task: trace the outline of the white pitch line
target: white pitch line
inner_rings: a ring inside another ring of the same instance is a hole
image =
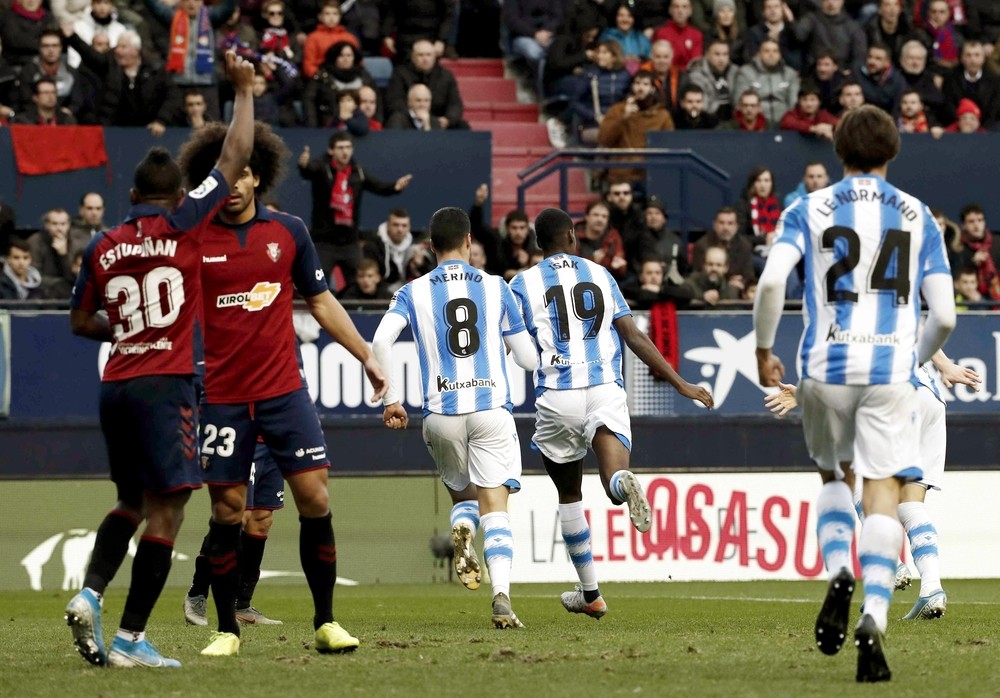
[[[671,595],[657,596],[620,594],[611,594],[608,598],[633,600],[650,599],[690,601],[739,601],[773,603],[790,603],[817,604],[822,601],[822,597],[812,598],[751,597],[737,596],[709,596],[695,595],[675,596]],[[993,606],[1000,605],[1000,601],[962,601],[956,602],[950,600],[949,606]],[[537,594],[516,594],[517,598],[541,598],[548,599],[557,595]],[[903,603],[903,598],[897,598],[898,602]]]

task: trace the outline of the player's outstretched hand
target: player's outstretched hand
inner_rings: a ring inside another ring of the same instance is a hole
[[[768,349],[758,349],[756,352],[760,385],[764,387],[772,387],[778,385],[780,381],[784,378],[784,366],[780,359]]]
[[[965,368],[953,362],[948,362],[948,365],[939,367],[939,373],[946,387],[951,388],[956,384],[962,384],[968,386],[975,392],[979,391],[982,380],[978,373],[969,368]]]
[[[383,416],[383,421],[386,426],[391,429],[405,429],[408,423],[408,417],[405,411],[399,402],[385,406]]]
[[[365,372],[375,391],[371,399],[372,404],[377,403],[385,394],[389,385],[388,381],[381,367],[373,357],[370,357],[363,365]]]
[[[234,49],[226,50],[225,56],[227,76],[237,91],[244,90],[252,90],[255,71],[253,64],[238,55]]]
[[[678,392],[685,397],[701,402],[706,408],[711,409],[714,407],[714,400],[709,390],[700,386],[685,382],[678,387]]]
[[[765,406],[778,417],[782,417],[792,410],[798,405],[796,396],[797,388],[793,385],[778,382],[779,391],[766,395],[764,399]]]

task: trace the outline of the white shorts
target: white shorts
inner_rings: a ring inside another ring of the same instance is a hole
[[[933,393],[929,388],[921,387],[917,389],[918,401],[918,420],[920,451],[918,461],[924,475],[918,483],[929,489],[940,489],[945,463],[947,430],[946,429],[946,407]]]
[[[502,408],[459,415],[428,414],[424,417],[422,430],[425,443],[438,468],[442,482],[453,491],[463,491],[471,483],[484,488],[495,488],[506,484],[514,491],[520,489],[521,457],[519,441],[514,421],[510,412]]]
[[[800,396],[803,412],[803,426],[806,443],[810,456],[820,469],[839,472],[840,462],[852,462],[855,474],[866,479],[875,480],[916,475],[918,445],[916,388],[910,383],[864,386],[834,385],[807,379],[802,381]]]
[[[536,398],[536,420],[533,444],[546,457],[556,463],[569,463],[584,458],[598,428],[602,425],[613,431],[630,451],[632,435],[625,391],[614,382],[585,388],[560,390],[549,389]]]

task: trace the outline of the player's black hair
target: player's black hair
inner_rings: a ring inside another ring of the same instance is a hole
[[[194,187],[201,183],[209,174],[221,155],[222,147],[228,129],[227,125],[214,121],[197,130],[182,148],[179,160],[180,167],[185,174],[189,186]],[[254,175],[259,178],[259,183],[255,191],[258,197],[264,195],[280,180],[284,173],[284,161],[291,155],[281,138],[274,133],[269,125],[258,121],[254,125],[254,143],[249,166]]]
[[[166,148],[157,146],[150,149],[144,158],[135,169],[133,184],[136,193],[143,198],[159,196],[168,197],[176,197],[182,186],[182,178],[181,171],[171,154]]]
[[[900,138],[898,129],[890,116],[880,108],[870,105],[863,105],[845,113],[835,128],[834,137],[835,152],[845,167],[863,172],[869,172],[890,162],[898,155],[900,148]]]
[[[557,208],[547,208],[538,214],[535,220],[535,229],[536,241],[544,253],[561,248],[568,232],[574,229],[573,221],[567,213]]]
[[[466,237],[471,231],[471,222],[465,211],[454,207],[447,207],[437,210],[433,215],[429,224],[429,228],[432,246],[438,252],[457,250],[461,247]]]

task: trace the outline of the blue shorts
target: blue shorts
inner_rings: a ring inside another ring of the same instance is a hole
[[[132,506],[141,506],[143,492],[163,494],[202,487],[202,476],[197,459],[197,431],[198,413],[194,387],[190,376],[144,376],[125,380],[102,383],[100,393],[100,421],[107,447],[112,481],[116,484],[120,500]]]
[[[258,435],[262,438],[283,477],[310,470],[329,467],[325,441],[315,407],[306,388],[302,388],[284,395],[251,403],[202,405],[201,424],[201,465],[206,483],[218,486],[245,484],[249,481]]]
[[[246,510],[277,510],[284,507],[284,481],[277,465],[266,446],[262,443],[258,443],[255,449],[246,499]]]

